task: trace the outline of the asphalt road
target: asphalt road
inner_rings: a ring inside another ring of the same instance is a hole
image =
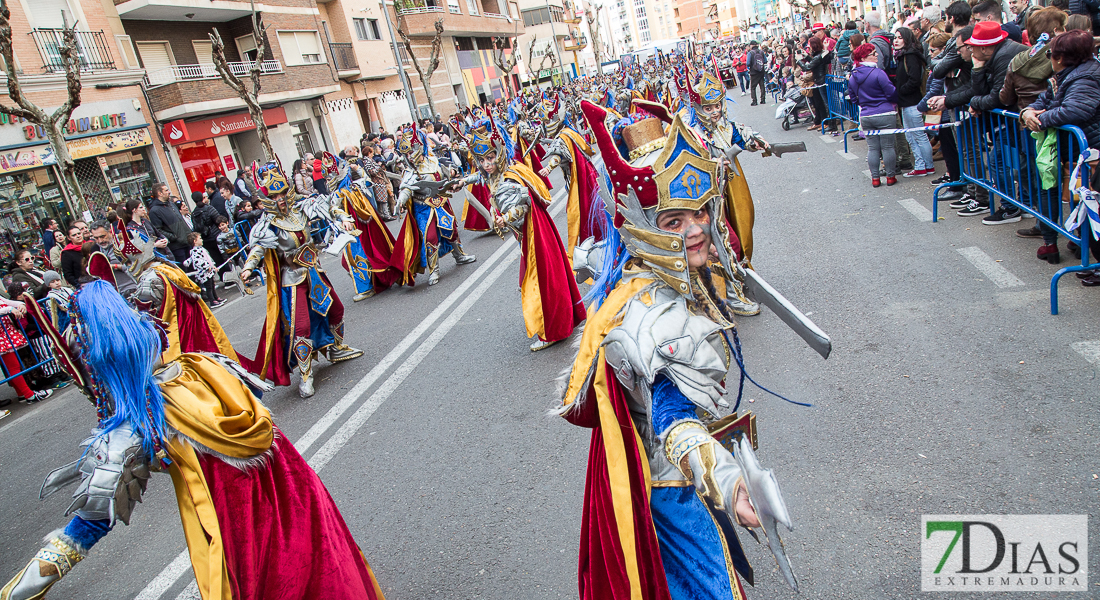
[[[735,118],[750,123],[771,141],[806,140],[810,152],[777,158],[741,155],[757,206],[754,267],[833,337],[834,354],[824,362],[769,312],[739,322],[748,370],[762,385],[814,407],[804,409],[749,388],[744,406],[758,414],[761,460],[778,473],[797,528],[784,538],[806,598],[915,598],[920,594],[920,515],[925,514],[1089,514],[1096,523],[1098,499],[1096,360],[1100,359],[1099,293],[1063,279],[1060,316],[1049,315],[1049,281],[1056,268],[1033,258],[1037,242],[1014,237],[1015,226],[988,227],[945,211],[936,225],[918,219],[931,204],[930,178],[903,180],[895,187],[870,188],[862,142],[852,143],[853,159],[838,155],[841,144],[800,127],[784,133],[773,118],[774,104],[754,108],[733,92]],[[277,423],[321,475],[390,600],[438,598],[457,599],[574,598],[588,432],[545,414],[556,402],[553,379],[573,358],[568,344],[530,354],[520,312],[516,245],[493,236],[463,233],[464,245],[479,261],[461,268],[444,256],[440,285],[391,290],[353,305],[350,281],[335,264],[328,271],[347,306],[346,341],[366,351],[360,360],[317,368],[317,396],[303,401],[292,386],[265,395]],[[18,406],[0,425],[0,580],[18,572],[50,531],[65,524],[66,493],[39,502],[36,495],[46,472],[72,459],[95,418],[91,405],[69,390],[33,407]],[[192,580],[169,478],[157,475],[129,527],[120,525],[49,594],[52,599],[189,598]],[[215,312],[237,347],[251,356],[263,318],[261,298],[236,299]],[[752,599],[792,597],[766,549],[741,536],[758,576]],[[1095,574],[1100,550],[1093,524],[1088,565]]]

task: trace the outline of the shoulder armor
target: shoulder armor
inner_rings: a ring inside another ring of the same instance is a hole
[[[555,156],[559,157],[560,161],[567,164],[572,162],[573,156],[564,140],[560,137],[553,139],[546,151],[547,159],[551,156]]]
[[[613,368],[619,381],[630,391],[641,385],[651,386],[657,374],[663,374],[674,382],[678,389],[697,406],[717,417],[717,406],[729,406],[722,398],[724,392],[722,384],[729,367],[729,354],[719,326],[708,318],[692,314],[681,297],[663,293],[662,287],[650,288],[651,303],[643,302],[641,294],[627,303],[622,324],[610,331],[603,342],[606,360]]]
[[[494,198],[496,202],[498,210],[503,214],[516,207],[526,207],[530,202],[530,198],[526,186],[509,178],[502,178],[494,191]]]

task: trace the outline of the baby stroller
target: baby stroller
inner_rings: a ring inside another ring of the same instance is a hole
[[[811,119],[813,115],[807,97],[801,93],[801,88],[797,86],[791,86],[784,95],[784,100],[779,105],[776,110],[775,119],[783,119],[782,127],[785,131],[789,130],[792,124],[798,124],[802,120]]]

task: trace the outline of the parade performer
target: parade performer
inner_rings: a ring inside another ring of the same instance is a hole
[[[520,282],[522,310],[528,337],[537,337],[530,350],[539,351],[568,338],[576,326],[585,320],[585,309],[566,254],[555,224],[547,211],[551,199],[549,191],[538,176],[525,165],[510,159],[514,155],[508,139],[492,121],[486,121],[473,131],[470,141],[470,150],[478,164],[481,173],[469,175],[462,183],[485,187],[490,197],[495,226],[510,229],[520,243],[521,252]]]
[[[481,232],[489,232],[493,229],[480,210],[471,206],[469,202],[479,202],[486,213],[491,210],[488,191],[484,186],[471,186],[467,187],[468,198],[464,204],[462,217],[464,229],[468,231]],[[459,154],[466,167],[465,171],[468,175],[471,169],[476,172],[476,167],[472,164],[474,160],[469,154],[469,140],[466,132],[470,130],[472,123],[460,123],[456,117],[452,116],[450,123],[455,135],[452,138],[453,146]],[[520,100],[518,96],[513,102]]]
[[[544,134],[542,123],[544,112],[541,99],[536,99],[521,113],[517,114],[518,120],[511,129],[510,135],[514,149],[513,160],[526,166],[540,177],[547,188],[552,188],[551,182],[547,176],[542,175],[546,151],[541,144]]]
[[[566,246],[567,256],[571,257],[575,246],[580,242],[592,238],[598,242],[604,237],[594,230],[590,217],[592,204],[599,202],[599,174],[589,158],[595,153],[580,134],[565,124],[565,109],[557,99],[548,111],[545,125],[548,136],[553,140],[547,152],[547,165],[539,174],[547,180],[551,170],[561,166],[569,187],[567,202],[567,235]]]
[[[791,526],[773,474],[760,468],[752,452],[752,419],[748,415],[718,420],[742,432],[735,456],[714,437],[696,412],[718,419],[727,371],[739,353],[732,315],[713,286],[712,265],[736,268],[726,229],[718,164],[677,115],[666,134],[656,118],[631,124],[629,151],[648,146],[648,151],[629,162],[620,155],[604,121],[608,113],[595,104],[582,104],[608,171],[614,203],[608,207],[609,236],[598,278],[588,296],[596,310],[585,327],[575,362],[563,383],[563,404],[558,412],[572,424],[593,429],[582,520],[579,581],[581,599],[687,600],[700,598],[739,600],[745,597],[739,576],[752,583],[754,577],[735,533],[735,526],[761,526],[779,542],[775,521]],[[772,546],[785,576],[791,571],[785,557]]]
[[[332,207],[328,196],[297,197],[280,168],[273,162],[262,167],[252,166],[257,185],[268,199],[263,202],[265,213],[251,231],[249,243],[251,250],[242,269],[241,281],[247,281],[252,271],[262,266],[267,288],[266,317],[254,362],[259,375],[282,385],[290,385],[290,371],[297,367],[300,375],[299,392],[303,399],[314,395],[313,364],[318,353],[324,353],[329,361],[334,363],[358,358],[363,352],[344,344],[344,306],[320,265],[318,245],[312,240],[310,221],[317,218],[328,225],[328,238],[335,237],[335,231],[355,231],[353,223],[342,210]]]
[[[353,301],[357,302],[371,297],[387,289],[401,279],[401,271],[391,265],[394,239],[368,196],[375,192],[367,186],[366,173],[360,167],[337,157],[326,151],[321,154],[322,168],[331,196],[330,202],[352,218],[356,238],[341,248],[342,265],[352,278],[356,291]]]
[[[44,547],[0,591],[0,600],[42,599],[119,521],[128,524],[134,507],[141,500],[153,471],[170,472],[199,593],[204,600],[354,598],[377,600],[384,598],[369,566],[322,482],[276,425],[258,397],[268,385],[222,356],[187,353],[168,363],[160,363],[161,337],[150,319],[139,317],[107,282],[94,281],[81,287],[71,302],[72,327],[66,340],[70,355],[79,357],[73,377],[96,407],[98,424],[79,459],[50,473],[42,487],[43,498],[70,484],[80,482],[66,515],[76,513],[66,527],[49,535]]]
[[[415,274],[429,272],[428,286],[435,285],[439,280],[439,256],[450,252],[458,265],[476,262],[475,255],[463,253],[454,213],[450,205],[450,193],[444,193],[442,186],[432,184],[452,179],[455,174],[453,170],[440,164],[428,146],[426,135],[413,125],[398,132],[397,148],[406,164],[400,187],[398,203],[406,208],[406,215],[395,245],[391,263],[403,273],[402,284],[413,286]]]

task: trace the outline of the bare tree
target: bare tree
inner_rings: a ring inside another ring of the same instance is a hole
[[[495,64],[500,71],[506,87],[509,97],[514,95],[511,85],[511,73],[517,62],[518,55],[517,55],[514,43],[511,44],[513,50],[506,59],[504,54],[505,44],[509,38],[505,37],[494,37],[493,41],[495,49],[493,57]]]
[[[442,48],[443,18],[439,18],[435,23],[435,35],[432,41],[431,51],[428,61],[427,68],[423,68],[413,52],[410,38],[402,28],[397,29],[416,70],[428,101],[430,113],[433,117],[437,113],[431,88],[430,79],[438,67]]]
[[[256,11],[254,1],[251,1],[253,33],[256,49],[256,59],[248,64],[251,83],[250,91],[237,75],[233,73],[226,58],[224,43],[216,27],[209,36],[212,43],[212,56],[216,70],[224,81],[245,102],[260,138],[261,145],[267,161],[278,160],[272,147],[258,98],[261,87],[260,77],[266,49],[266,27],[263,23],[261,14]]]
[[[603,8],[602,4],[595,4],[593,9],[593,5],[589,4],[585,9],[585,15],[589,30],[589,33],[592,39],[592,49],[598,66],[604,62],[604,51],[602,43],[599,37],[600,26],[599,17],[599,11]]]
[[[78,54],[75,30],[76,23],[69,27],[63,12],[63,26],[60,45],[56,48],[65,72],[67,97],[64,103],[52,112],[48,113],[24,96],[13,52],[9,9],[4,1],[0,0],[0,54],[3,58],[8,94],[15,106],[0,105],[0,112],[22,118],[44,129],[57,162],[62,172],[62,184],[79,211],[85,211],[90,209],[84,199],[75,175],[75,165],[61,129],[69,122],[72,112],[81,102],[80,61]]]

